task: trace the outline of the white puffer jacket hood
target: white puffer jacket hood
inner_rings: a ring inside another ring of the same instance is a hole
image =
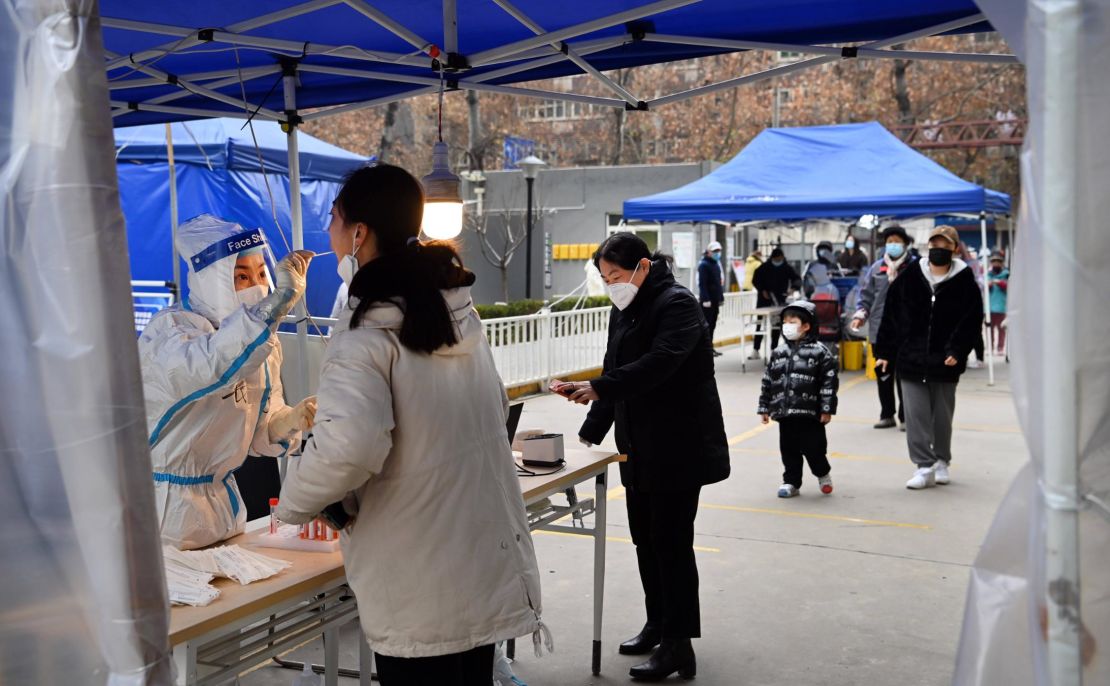
[[[349,310],[342,315],[322,365],[315,430],[302,458],[293,459],[279,499],[278,516],[285,522],[301,523],[352,491],[359,513],[342,542],[347,578],[358,600],[363,631],[374,651],[395,657],[423,657],[460,652],[505,639],[532,634],[538,646],[546,632],[542,624],[539,576],[518,480],[506,434],[507,399],[467,288],[443,292],[460,330],[460,343],[429,355],[408,350],[397,339],[403,315],[395,304],[371,308],[357,329],[349,329]]]
[[[485,339],[481,323],[474,309],[470,288],[460,288],[441,292],[457,327],[459,342],[453,346],[444,346],[432,354],[449,356],[471,354],[480,341]],[[399,332],[403,324],[404,312],[398,303],[381,303],[368,308],[360,321],[359,328]],[[333,333],[348,330],[353,309],[357,305],[358,299],[352,296],[348,302],[348,308],[339,314],[338,323]]]

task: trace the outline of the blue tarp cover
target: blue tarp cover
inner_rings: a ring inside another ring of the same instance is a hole
[[[702,221],[793,220],[817,218],[856,218],[863,214],[903,217],[946,212],[1010,212],[1010,196],[967,182],[908,146],[876,122],[830,126],[768,129],[756,136],[737,156],[710,174],[680,188],[624,202],[624,218],[659,221]]]
[[[234,170],[260,172],[259,150],[268,173],[288,174],[287,136],[277,123],[257,120],[252,123],[258,146],[257,150],[245,120],[219,118],[172,125],[176,164],[194,164]],[[340,181],[347,172],[365,163],[365,158],[298,131],[298,145],[301,179]],[[116,129],[117,162],[168,162],[165,125],[144,125]]]
[[[277,258],[286,254],[285,241],[292,242],[285,135],[276,122],[254,122],[284,240],[275,226],[270,201],[249,130],[240,131],[243,120],[202,120],[173,126],[180,222],[207,212],[239,223],[248,228],[262,228]],[[172,262],[169,177],[164,124],[116,129],[117,167],[121,205],[126,219],[132,279],[172,281]],[[330,251],[327,229],[331,205],[339,190],[342,174],[367,162],[364,158],[300,133],[298,139],[302,172],[301,195],[305,248],[318,252]],[[325,256],[310,265],[306,301],[311,315],[328,316],[339,284],[334,256]]]

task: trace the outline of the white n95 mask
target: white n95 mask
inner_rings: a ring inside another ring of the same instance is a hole
[[[239,302],[248,308],[253,307],[263,300],[269,293],[269,289],[265,286],[261,285],[257,285],[236,291],[236,296]]]
[[[607,289],[611,300],[614,306],[623,311],[632,303],[638,293],[639,287],[631,283],[639,269],[638,263],[629,281],[625,282],[607,285]]]
[[[801,337],[800,324],[796,323],[782,323],[782,333],[785,338],[790,341],[796,341]]]
[[[359,268],[358,262],[355,256],[359,247],[356,243],[356,237],[352,237],[352,250],[350,254],[340,259],[337,265],[337,272],[343,283],[349,287],[353,281],[355,275]]]

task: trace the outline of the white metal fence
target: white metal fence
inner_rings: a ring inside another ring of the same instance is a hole
[[[160,281],[131,281],[133,309],[136,335],[140,336],[152,317],[159,311],[175,303],[177,296],[177,290],[171,283]]]
[[[547,312],[533,315],[485,320],[483,325],[492,349],[495,362],[505,384],[510,386],[539,381],[600,367],[605,353],[610,308],[603,307],[555,313]]]
[[[757,307],[757,293],[753,291],[726,293],[724,304],[720,310],[714,338],[715,342],[739,338],[751,333],[753,323],[749,321],[750,313]]]
[[[483,324],[498,370],[507,386],[532,383],[597,368],[602,365],[606,347],[610,308],[605,307],[553,313],[549,312],[532,315],[485,320]],[[715,342],[738,338],[744,336],[747,318],[743,315],[756,307],[756,294],[752,292],[726,294],[724,305],[721,309],[715,334]]]

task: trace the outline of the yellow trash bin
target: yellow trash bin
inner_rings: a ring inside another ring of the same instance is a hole
[[[866,358],[865,371],[867,379],[876,380],[877,377],[875,370],[875,358],[873,353],[873,349],[870,343],[866,343]]]
[[[864,361],[863,341],[845,341],[840,345],[842,368],[846,371],[858,371],[863,369]]]

